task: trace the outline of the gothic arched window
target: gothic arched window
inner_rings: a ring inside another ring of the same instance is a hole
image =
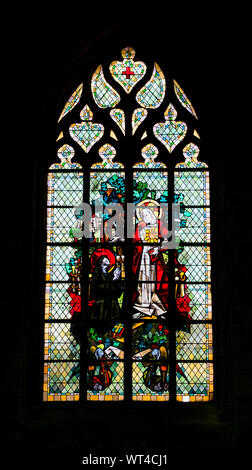
[[[208,164],[199,161],[200,137],[197,130],[198,118],[192,104],[179,84],[154,62],[150,70],[144,62],[135,60],[135,52],[130,46],[121,50],[122,60],[112,60],[96,65],[90,75],[74,86],[59,117],[57,125],[57,163],[51,163],[48,173],[46,271],[45,296],[43,401],[173,401],[192,402],[213,400],[213,374],[210,235],[210,197]]]

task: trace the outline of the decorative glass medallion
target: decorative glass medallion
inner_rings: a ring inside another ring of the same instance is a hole
[[[200,151],[198,146],[192,143],[190,143],[184,147],[183,151],[183,155],[185,159],[185,161],[177,164],[174,166],[177,168],[204,168],[209,166],[205,163],[201,162],[198,161],[198,156]]]
[[[123,168],[123,166],[121,163],[117,163],[113,162],[113,160],[116,155],[116,151],[114,147],[110,144],[106,143],[99,150],[99,156],[101,157],[102,161],[94,164],[90,167],[93,169],[108,169],[115,168],[115,169],[119,168]]]
[[[117,108],[110,110],[110,115],[113,120],[114,120],[121,130],[124,135],[125,135],[125,115],[124,111],[118,108]]]
[[[122,86],[126,93],[130,93],[132,89],[142,78],[146,72],[146,65],[142,62],[134,62],[135,51],[131,47],[126,47],[121,53],[123,58],[124,58],[123,62],[117,61],[113,61],[110,66],[110,72],[115,81],[116,81]]]
[[[80,114],[81,119],[85,121],[82,123],[75,123],[71,125],[69,129],[70,135],[81,147],[87,154],[93,145],[99,140],[100,140],[103,135],[104,131],[104,125],[90,122],[93,118],[93,114],[87,104],[83,109]]]
[[[154,169],[162,168],[166,168],[166,165],[163,163],[154,161],[157,157],[159,152],[157,148],[152,144],[151,143],[142,148],[142,152],[141,152],[144,159],[144,162],[139,162],[132,167],[137,168],[156,168]]]
[[[103,72],[102,65],[99,65],[92,77],[91,84],[91,88],[93,97],[98,107],[103,108],[113,108],[119,103],[120,99],[119,95],[105,79]]]
[[[58,150],[57,155],[60,160],[60,163],[56,163],[50,166],[50,169],[74,169],[81,168],[81,165],[77,163],[72,163],[72,159],[75,153],[74,149],[69,145],[65,144]]]
[[[137,103],[145,108],[149,108],[154,109],[159,107],[163,100],[165,95],[166,84],[164,75],[158,64],[154,62],[154,67],[152,75],[150,79],[144,87],[137,93],[136,98]]]
[[[132,134],[133,136],[137,129],[147,116],[148,112],[146,109],[140,108],[136,108],[138,109],[135,109],[132,115]]]
[[[165,122],[154,125],[153,130],[155,137],[163,143],[170,153],[174,150],[174,149],[180,142],[184,138],[187,131],[187,127],[186,123],[177,121],[176,122],[177,112],[173,105],[169,104],[168,108],[164,114]]]

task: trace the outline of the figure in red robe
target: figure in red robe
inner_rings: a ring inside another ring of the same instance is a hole
[[[169,234],[168,230],[162,223],[159,217],[159,204],[155,201],[147,200],[142,203],[141,207],[137,212],[138,222],[134,238],[133,240],[135,244],[134,251],[133,272],[135,288],[133,294],[134,319],[145,318],[155,318],[166,319],[169,310],[168,299],[168,270],[164,260],[163,253],[168,251],[168,246],[167,241]],[[177,310],[179,316],[182,321],[186,323],[191,319],[189,315],[190,308],[189,305],[190,299],[185,293],[186,287],[183,283],[181,287],[177,285],[175,291]],[[178,262],[176,255],[175,262],[176,277],[180,280],[185,280],[185,274],[186,268]],[[158,244],[162,239],[164,243]]]

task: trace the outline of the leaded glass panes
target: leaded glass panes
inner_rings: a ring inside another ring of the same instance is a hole
[[[212,312],[211,301],[212,297],[211,290],[211,284],[207,283],[202,283],[198,284],[194,283],[187,283],[187,293],[190,300],[189,304],[190,308],[190,314],[193,320],[212,320]]]
[[[180,227],[177,233],[180,239],[184,242],[192,242],[205,243],[210,242],[210,209],[205,207],[206,208],[191,208],[186,208],[186,215],[185,212],[185,208],[182,213],[180,219]]]
[[[184,246],[178,256],[178,261],[186,266],[186,282],[211,282],[211,267],[210,248],[207,246]]]
[[[110,115],[111,117],[116,123],[119,127],[123,134],[125,135],[125,114],[123,110],[118,108],[117,108],[110,110]]]
[[[178,285],[185,289],[188,297],[188,309],[190,309],[191,320],[187,332],[179,331],[176,335],[176,358],[180,367],[184,370],[185,378],[177,374],[177,400],[185,402],[210,400],[213,396],[213,342],[212,323],[205,323],[206,320],[212,320],[211,289],[210,212],[210,198],[209,175],[206,164],[198,161],[199,149],[197,145],[190,143],[183,150],[184,162],[178,163],[174,174],[174,188],[182,207],[182,214],[188,216],[180,219],[180,226],[177,232],[181,246],[178,255],[178,260],[184,264],[186,268],[183,279],[176,273],[178,280]],[[188,107],[190,102],[187,102]]]
[[[79,359],[79,344],[77,344],[72,335],[70,329],[71,326],[70,323],[45,323],[45,354],[44,356],[45,360],[75,360]]]
[[[167,149],[170,154],[175,148],[184,138],[186,134],[187,130],[187,126],[185,122],[178,121],[176,120],[177,112],[173,105],[169,104],[168,108],[164,114],[165,122],[161,123],[154,124],[153,131],[155,136]]]
[[[134,62],[135,52],[132,48],[128,47],[122,50],[122,56],[124,60],[122,62],[118,61],[113,61],[110,66],[110,72],[115,81],[116,81],[122,86],[126,93],[130,93],[133,87],[142,79],[146,72],[146,66],[143,62],[135,61]]]
[[[210,324],[202,323],[198,323],[190,325],[190,335],[183,331],[179,331],[176,336],[177,346],[177,360],[186,360],[205,361],[213,359],[212,350],[212,327]]]
[[[209,199],[209,172],[204,171],[200,172],[198,171],[192,172],[188,171],[184,172],[175,172],[175,192],[182,193],[181,188],[183,188],[183,204],[187,206],[208,206],[210,202]]]
[[[81,166],[71,161],[75,153],[72,147],[65,145],[58,150],[59,163],[51,165],[47,180],[48,186],[47,211],[47,237],[45,285],[45,314],[44,337],[44,356],[45,364],[44,387],[44,400],[49,401],[75,400],[79,398],[79,378],[74,376],[72,372],[80,358],[80,347],[71,330],[71,321],[74,311],[80,311],[81,305],[80,288],[81,266],[81,247],[75,244],[72,229],[76,221],[74,205],[80,204],[83,198],[83,174],[80,170]]]
[[[57,135],[62,144],[57,153],[59,161],[50,166],[48,176],[45,271],[44,372],[44,401],[114,401],[133,400],[137,402],[192,402],[207,401],[213,398],[213,342],[211,270],[210,171],[207,164],[199,160],[199,136],[192,121],[198,118],[194,107],[178,83],[174,80],[155,61],[149,68],[130,46],[121,50],[122,59],[112,58],[94,66],[93,72],[76,88],[66,102],[58,121]],[[85,173],[81,163],[85,159]]]
[[[87,371],[87,400],[109,400],[113,401],[122,400],[124,396],[124,364],[122,361],[124,358],[124,324],[121,323],[107,324],[107,328],[96,323],[95,326],[90,326],[87,333],[88,339],[88,359],[89,363]]]
[[[161,69],[157,63],[155,62],[152,75],[150,79],[147,84],[146,83],[142,89],[137,93],[136,98],[137,103],[141,106],[145,108],[155,109],[159,107],[164,99],[166,87],[166,83],[164,75]]]
[[[97,141],[101,139],[104,133],[104,126],[100,123],[95,123],[91,122],[93,118],[93,114],[89,108],[87,112],[87,108],[86,105],[80,114],[80,117],[83,122],[81,123],[77,123],[71,124],[70,129],[69,127],[69,132],[73,140],[76,141],[85,152],[88,153],[92,147]]]
[[[71,320],[72,307],[69,301],[69,297],[68,290],[71,284],[64,282],[53,282],[49,283],[46,283],[45,292],[45,320]]]
[[[105,108],[109,107],[114,108],[118,104],[120,100],[120,96],[105,79],[102,66],[100,65],[96,70],[92,78],[91,86],[93,97],[98,107]]]
[[[44,367],[44,380],[43,395],[44,401],[79,401],[79,378],[71,372],[80,364],[77,362],[56,362],[45,362]]]
[[[135,133],[137,129],[147,116],[148,112],[146,109],[138,108],[133,112],[132,117],[132,134],[134,134]]]

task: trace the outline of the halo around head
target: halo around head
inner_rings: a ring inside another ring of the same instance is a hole
[[[136,215],[139,221],[142,221],[141,213],[143,209],[150,209],[154,215],[156,219],[159,219],[161,216],[162,211],[158,202],[152,199],[146,199],[137,204],[136,211]]]

